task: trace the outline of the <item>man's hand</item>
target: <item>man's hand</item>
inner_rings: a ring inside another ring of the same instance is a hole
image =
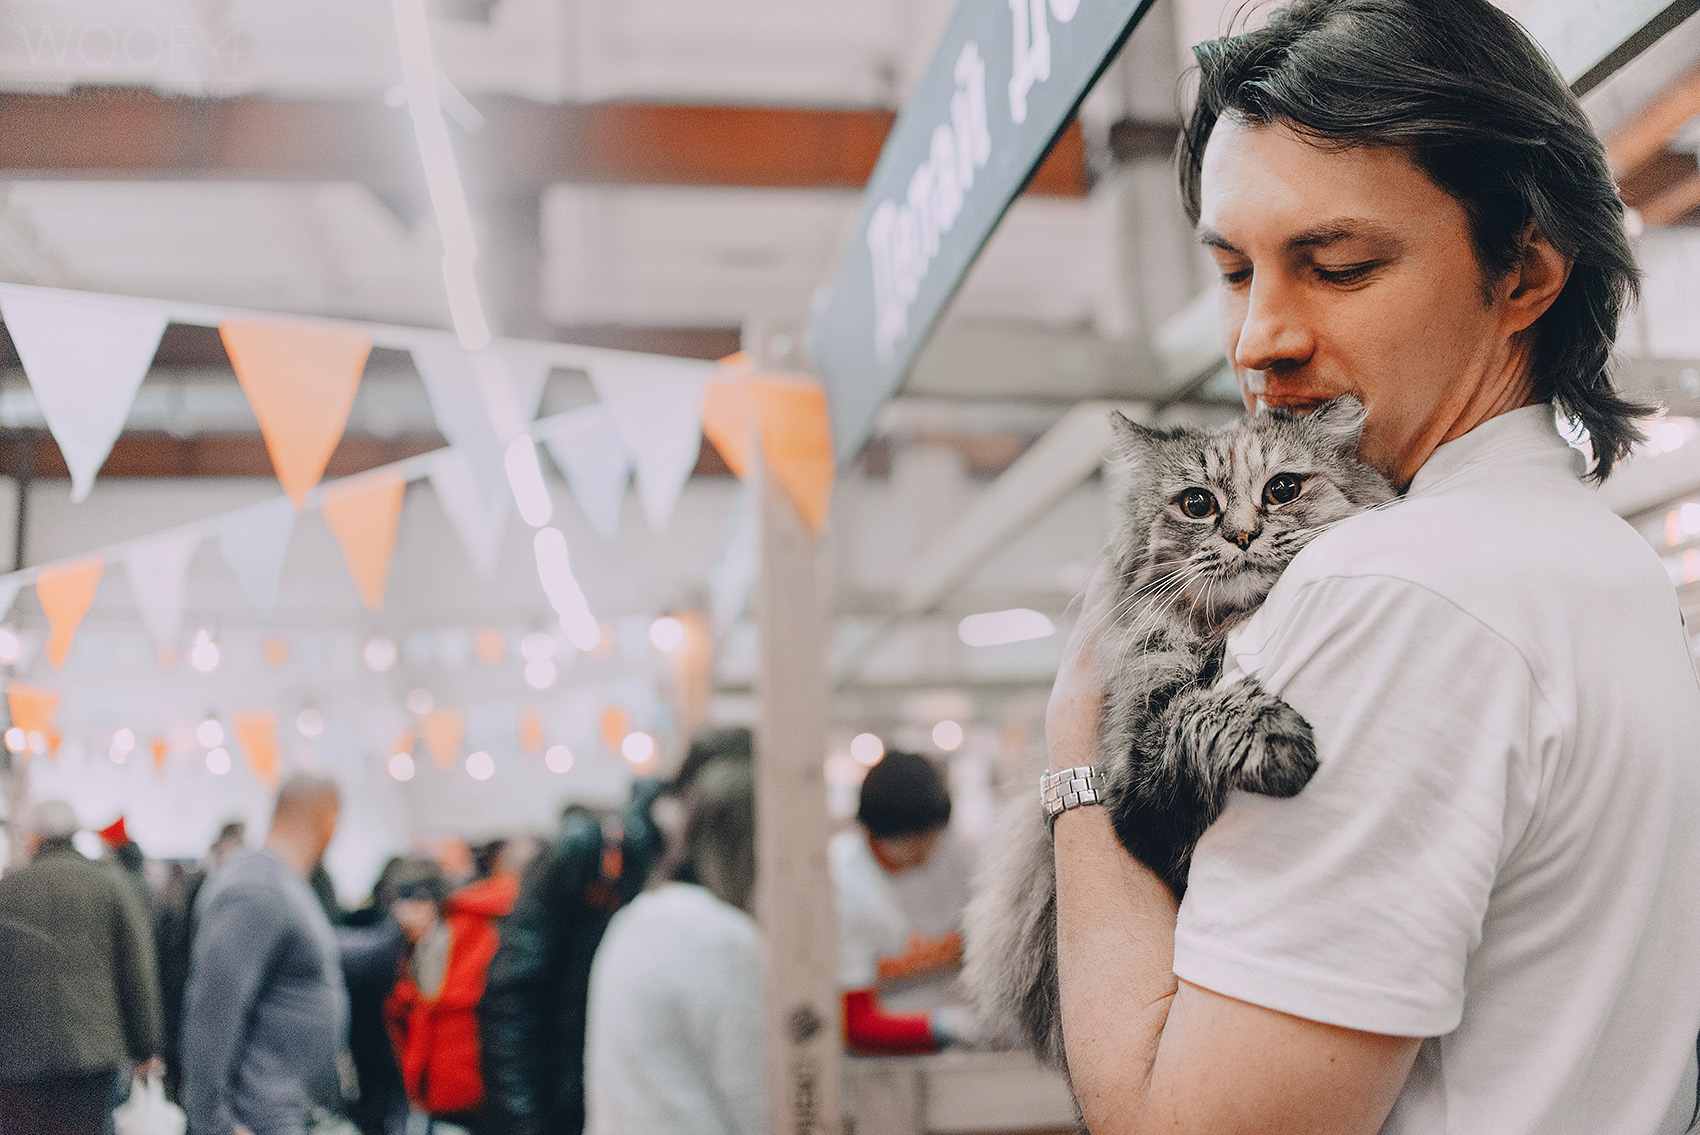
[[[1067,643],[1047,708],[1045,736],[1052,770],[1094,763],[1103,705],[1103,689],[1093,649],[1109,619],[1116,576],[1112,564],[1099,564],[1089,583],[1082,603],[1081,616]]]
[[[166,1070],[166,1065],[160,1057],[155,1056],[145,1060],[135,1062],[133,1066],[133,1076],[144,1083],[163,1078]]]

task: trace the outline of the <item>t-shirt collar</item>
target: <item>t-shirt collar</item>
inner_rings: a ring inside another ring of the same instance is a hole
[[[1406,496],[1421,495],[1460,474],[1485,466],[1541,464],[1575,478],[1585,471],[1585,458],[1558,434],[1553,407],[1547,402],[1512,410],[1485,421],[1462,436],[1439,446],[1413,477]]]

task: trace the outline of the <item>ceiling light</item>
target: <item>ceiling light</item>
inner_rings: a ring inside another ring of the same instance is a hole
[[[21,641],[16,631],[9,627],[0,627],[0,664],[11,665],[16,663],[21,655]]]
[[[557,679],[558,669],[553,661],[546,659],[538,659],[526,663],[523,673],[525,681],[531,688],[541,691],[550,688]]]
[[[556,745],[549,748],[545,755],[545,763],[550,772],[557,774],[564,774],[572,768],[574,760],[571,750],[566,745]]]
[[[521,518],[533,528],[541,528],[549,524],[552,517],[552,502],[536,452],[535,444],[529,435],[521,435],[510,441],[504,456],[504,464],[513,498]]]
[[[428,689],[416,688],[408,693],[405,700],[406,708],[415,715],[422,716],[431,712],[435,707],[434,697]]]
[[[314,739],[322,735],[325,727],[325,721],[322,713],[316,709],[311,707],[302,709],[298,714],[296,720],[296,728],[301,735],[308,739]]]
[[[374,635],[365,645],[363,655],[367,667],[376,673],[386,673],[394,667],[399,658],[399,649],[395,640],[383,635]]]
[[[1050,619],[1037,611],[1025,608],[1007,610],[970,615],[961,620],[958,630],[961,641],[970,646],[980,647],[1006,644],[1051,636],[1055,629]]]
[[[20,727],[14,726],[7,729],[4,738],[6,746],[12,753],[24,753],[28,747],[27,735]]]
[[[935,745],[940,749],[947,752],[953,751],[960,747],[964,738],[963,730],[960,724],[953,720],[945,720],[937,723],[932,730],[932,738]]]
[[[196,738],[203,747],[211,749],[222,745],[225,738],[225,732],[220,722],[215,717],[208,717],[199,724],[196,729]]]
[[[405,782],[412,779],[416,770],[415,763],[410,753],[403,751],[392,755],[388,762],[388,772],[397,781]]]
[[[649,629],[649,640],[656,649],[663,652],[671,652],[683,645],[686,634],[684,625],[677,617],[665,616],[654,620]]]
[[[219,665],[221,654],[220,648],[206,629],[197,632],[189,657],[192,668],[201,673],[210,673]]]
[[[656,753],[656,743],[654,738],[646,732],[636,731],[626,735],[621,744],[621,752],[625,759],[635,766],[643,766],[653,759]]]
[[[878,762],[884,754],[884,747],[879,737],[871,733],[862,733],[853,738],[850,745],[851,756],[864,766],[870,766]]]
[[[227,750],[222,747],[214,747],[206,753],[206,764],[209,771],[218,776],[226,775],[231,769],[231,759]]]
[[[554,636],[546,631],[535,631],[523,636],[520,645],[520,654],[529,661],[553,660],[557,652],[557,644]]]
[[[493,759],[487,751],[478,750],[468,755],[465,762],[465,769],[472,778],[482,781],[490,779],[493,775],[495,768]]]
[[[128,753],[134,750],[136,743],[136,739],[132,730],[126,726],[117,730],[114,734],[111,745],[113,750]]]

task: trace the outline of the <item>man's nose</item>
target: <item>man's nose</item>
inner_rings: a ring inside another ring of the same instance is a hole
[[[1294,288],[1283,281],[1266,276],[1253,278],[1246,309],[1235,344],[1234,361],[1238,367],[1252,371],[1278,371],[1309,361],[1314,344]]]

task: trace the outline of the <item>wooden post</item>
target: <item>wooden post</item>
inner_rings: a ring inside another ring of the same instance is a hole
[[[836,905],[826,849],[830,830],[823,773],[827,711],[825,632],[827,615],[821,547],[782,488],[761,470],[758,457],[751,486],[758,495],[760,576],[757,587],[760,658],[758,685],[760,704],[755,740],[757,847],[757,912],[767,946],[766,1008],[770,1130],[774,1135],[839,1135],[843,1128],[841,1096],[842,1059],[836,957]]]

